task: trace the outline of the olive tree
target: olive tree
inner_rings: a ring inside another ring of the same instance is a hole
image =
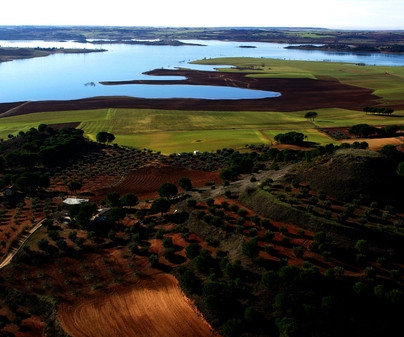
[[[158,194],[162,197],[168,198],[174,196],[178,193],[177,185],[167,182],[161,185],[158,190]]]

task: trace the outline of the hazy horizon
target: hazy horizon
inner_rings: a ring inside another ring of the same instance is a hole
[[[101,1],[96,4],[88,0],[72,0],[68,2],[57,2],[49,0],[21,0],[2,4],[2,13],[1,26],[108,26],[135,27],[201,27],[222,28],[233,27],[276,28],[316,28],[350,30],[404,30],[404,24],[402,18],[404,11],[404,1],[400,0],[321,0],[286,0],[272,3],[261,0],[251,0],[247,2],[238,4],[227,0],[221,1],[207,0],[200,6],[188,1],[182,0],[165,1],[161,0],[150,0],[144,3],[136,3],[126,0],[117,0],[113,2]]]

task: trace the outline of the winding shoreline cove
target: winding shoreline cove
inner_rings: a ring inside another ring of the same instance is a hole
[[[108,51],[101,53],[69,54],[56,54],[44,57],[0,63],[0,103],[24,101],[55,100],[68,100],[102,96],[124,96],[144,98],[245,99],[256,99],[278,97],[283,93],[274,91],[255,90],[233,86],[191,85],[180,82],[181,78],[168,78],[160,77],[153,83],[153,77],[145,73],[155,69],[185,69],[214,71],[221,66],[211,65],[190,64],[191,61],[223,57],[247,57],[326,62],[341,62],[368,65],[404,66],[404,55],[400,54],[360,53],[360,54],[291,49],[286,49],[287,44],[257,42],[251,45],[252,48],[240,48],[240,42],[185,40],[187,44],[178,46],[164,45],[136,45],[104,43],[95,46]],[[4,41],[0,42],[1,47],[66,48],[94,49],[94,44],[68,41],[62,42],[38,41]],[[145,84],[131,84],[126,82],[144,80]],[[102,85],[102,82],[117,82],[117,85]],[[171,82],[178,79],[178,84]]]

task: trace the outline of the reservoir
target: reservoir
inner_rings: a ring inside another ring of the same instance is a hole
[[[268,43],[248,43],[255,48],[240,48],[241,42],[187,40],[186,42],[204,45],[162,46],[114,44],[98,44],[70,42],[20,41],[0,41],[0,46],[23,47],[40,47],[106,49],[106,52],[79,54],[58,54],[45,57],[0,63],[0,102],[48,100],[63,100],[102,96],[128,96],[146,98],[192,98],[215,99],[255,99],[279,96],[282,93],[228,87],[180,85],[160,85],[146,84],[106,86],[98,83],[104,81],[125,81],[145,79],[152,80],[154,76],[148,76],[142,73],[155,69],[164,68],[171,69],[179,67],[214,71],[214,67],[190,64],[188,62],[204,58],[227,57],[250,57],[275,58],[289,60],[307,60],[325,62],[338,62],[361,63],[371,65],[404,66],[404,55],[375,53],[361,54],[285,49],[286,44]],[[171,77],[166,79],[183,79],[180,77]],[[158,80],[165,79],[159,76]]]

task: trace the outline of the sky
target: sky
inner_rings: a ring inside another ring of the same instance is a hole
[[[0,25],[83,25],[106,26],[152,26],[175,27],[310,27],[341,29],[399,29],[404,30],[404,0],[253,0],[205,0],[201,1],[181,0],[81,0],[13,0],[2,2],[0,10]]]

